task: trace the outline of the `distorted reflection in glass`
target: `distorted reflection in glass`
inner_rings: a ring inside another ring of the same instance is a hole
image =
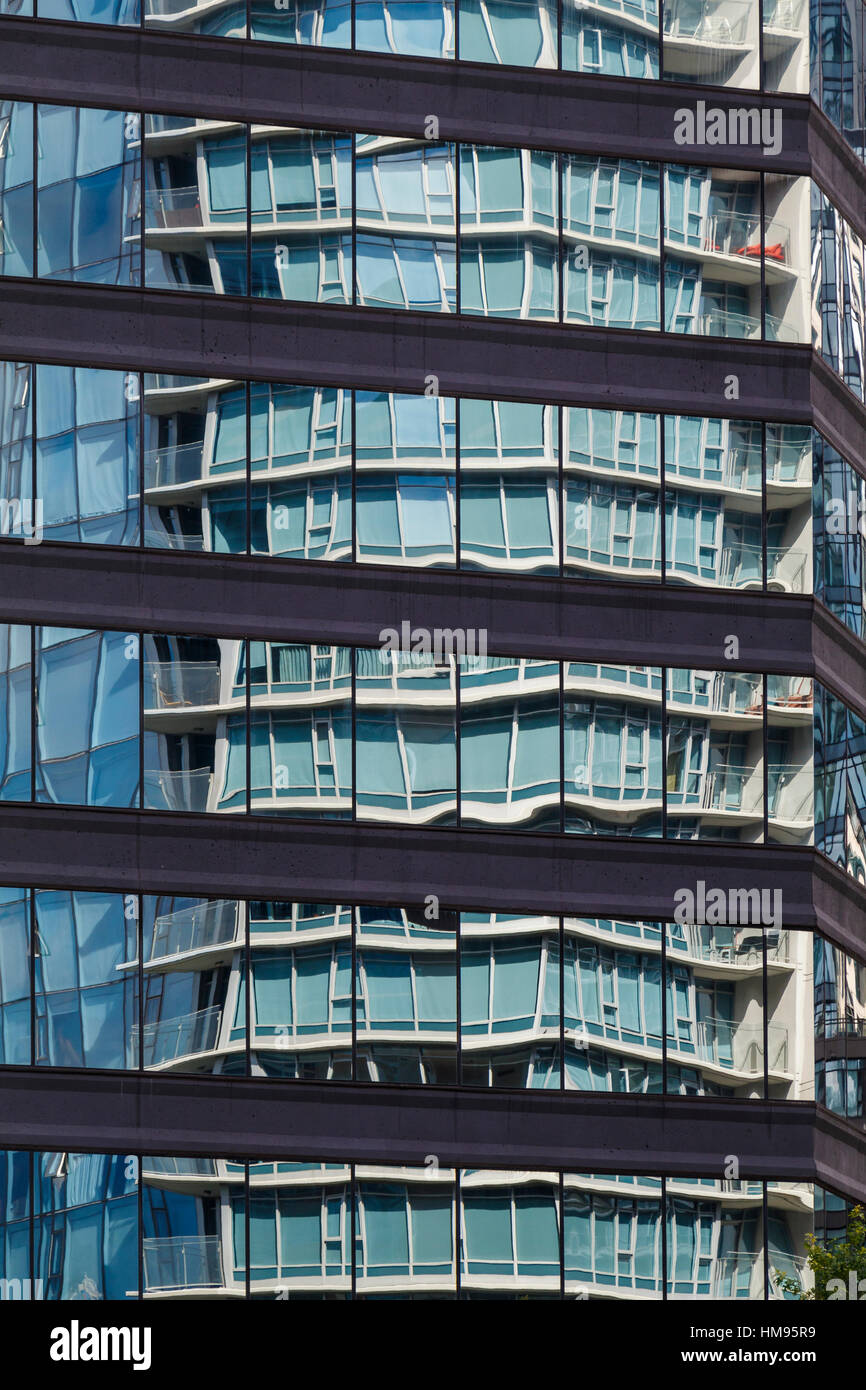
[[[145,185],[145,279],[148,287],[247,295],[247,128],[239,124],[186,116],[145,114],[144,121]]]
[[[345,1301],[351,1296],[351,1271],[350,1258],[352,1219],[351,1168],[348,1163],[272,1161],[263,1160],[249,1163],[250,1201],[250,1298],[262,1300]],[[236,1220],[240,1218],[240,1192],[235,1199]]]
[[[496,63],[504,65],[552,68],[557,66],[557,7],[553,0],[459,0],[459,58],[464,61]]]
[[[849,805],[848,756],[849,712],[841,700],[816,681],[814,687],[815,843],[817,848],[844,869],[847,865],[847,825]]]
[[[833,1113],[848,1118],[863,1127],[866,1116],[866,1046],[866,964],[829,941],[814,934],[814,1021],[815,1099]],[[810,943],[810,933],[793,933]]]
[[[808,0],[762,0],[762,42],[763,70],[761,86],[767,91],[793,92],[805,94],[809,92],[810,79],[809,68],[809,34],[810,6]]]
[[[666,777],[669,838],[710,839],[760,843],[763,838],[764,791],[763,786],[763,676],[744,672],[670,669],[667,676],[667,724]]]
[[[45,278],[103,284],[136,285],[140,282],[139,263],[141,227],[141,122],[138,113],[77,107],[39,105],[38,114],[38,276]]]
[[[144,638],[143,708],[144,714],[144,808],[193,812],[246,810],[246,730],[244,642],[235,640],[147,633]]]
[[[408,1301],[456,1298],[455,1170],[437,1166],[401,1166],[389,1164],[358,1165],[355,1170],[355,1250],[356,1298],[365,1301],[385,1300]]]
[[[666,572],[669,583],[762,589],[764,569],[763,554],[762,449],[761,423],[688,416],[666,416],[664,438],[666,494]]]
[[[52,19],[122,26],[137,26],[140,22],[140,7],[139,0],[38,0],[38,19]]]
[[[560,830],[560,715],[558,662],[507,657],[465,656],[460,661],[461,722],[460,733],[461,775],[461,821],[467,825],[494,825],[556,831]]]
[[[0,890],[0,1065],[30,1066],[31,1060],[30,967],[30,912],[29,889],[3,886]],[[0,1275],[2,1275],[2,1241],[0,1241]]]
[[[674,1094],[727,1096],[742,1099],[764,1098],[764,1070],[763,935],[760,919],[769,894],[759,901],[757,889],[743,892],[729,912],[730,901],[720,906],[710,895],[705,911],[692,914],[721,919],[714,925],[669,922],[666,929],[667,969],[667,1031],[668,1091]],[[788,1028],[782,1023],[768,1024],[769,1072],[776,1082],[788,1072]]]
[[[765,1010],[768,1023],[768,1098],[772,1100],[797,1100],[814,1102],[816,1098],[816,1047],[813,1041],[812,999],[817,997],[817,985],[812,981],[819,973],[817,963],[813,962],[814,946],[819,939],[813,932],[790,930],[781,922],[765,925],[763,933],[766,946],[767,970]],[[751,933],[757,935],[754,928],[733,927],[732,934],[738,960],[741,948],[738,944]]]
[[[811,215],[812,273],[811,298],[812,342],[827,363],[859,400],[863,400],[866,387],[866,364],[864,360],[864,345],[866,330],[866,304],[863,299],[866,282],[866,253],[862,239],[813,180],[811,184]]]
[[[34,1227],[34,1260],[37,1297],[50,1301],[137,1300],[139,1284],[138,1259],[139,1228],[138,1205],[138,1165],[136,1157],[120,1154],[38,1152],[34,1153],[33,1223]]]
[[[797,1293],[780,1287],[780,1280],[792,1279],[804,1294],[814,1289],[814,1275],[807,1259],[807,1236],[814,1234],[819,1241],[826,1240],[826,1233],[822,1230],[823,1214],[820,1210],[821,1189],[807,1182],[770,1181],[766,1183],[767,1199],[768,1297],[775,1300],[799,1301]]]
[[[455,565],[455,400],[445,397],[359,391],[355,392],[357,557],[362,562],[434,567]]]
[[[814,590],[816,598],[858,637],[866,636],[866,567],[863,563],[863,538],[866,533],[866,480],[815,430],[811,430],[813,469]],[[768,427],[768,465],[769,461],[769,431],[780,427]],[[768,468],[768,495],[771,475]]]
[[[456,307],[455,155],[453,145],[395,137],[357,134],[356,139],[356,267],[358,303],[375,307],[452,312]]]
[[[251,711],[250,738],[251,809],[256,814],[305,816],[309,818],[350,819],[352,809],[352,716],[351,711],[352,649],[324,644],[311,645],[253,641],[250,645]]]
[[[44,509],[44,529],[47,539],[132,546],[139,542],[139,373],[93,369],[88,367],[36,366],[37,462],[37,495]]]
[[[762,230],[761,225],[761,176],[758,172],[669,163],[665,168],[665,330],[670,332],[745,339],[761,339]],[[786,258],[790,249],[787,229],[780,226],[775,230]],[[783,337],[782,325],[771,331],[774,321],[767,315],[767,336]]]
[[[809,426],[767,424],[766,429],[767,584],[769,590],[790,593],[811,593],[813,588],[812,457],[812,430]]]
[[[31,799],[31,686],[32,682],[30,628],[22,625],[0,624],[0,801],[26,801]]]
[[[567,155],[562,156],[563,207],[562,211],[564,312],[566,321],[612,328],[660,329],[659,166],[650,162]]]
[[[454,0],[355,0],[355,47],[360,50],[438,58],[452,58],[454,54]]]
[[[20,539],[32,544],[42,539],[44,511],[41,499],[34,504],[32,468],[32,393],[34,368],[32,364],[6,361],[0,363],[0,537]]]
[[[814,844],[815,800],[814,731],[814,696],[812,679],[805,676],[767,675],[767,757],[769,840],[784,844],[809,845]]]
[[[34,894],[35,1061],[37,1065],[137,1069],[137,898],[133,895],[41,889]]]
[[[347,48],[352,47],[351,20],[351,0],[280,0],[279,5],[272,0],[250,0],[250,38],[282,43]]]
[[[512,318],[558,319],[558,202],[557,155],[548,152],[464,144],[460,150],[460,287],[462,312]]]
[[[706,1300],[762,1300],[766,1297],[764,1263],[763,1204],[763,1182],[738,1179],[669,1177],[666,1184],[667,1206],[667,1295],[669,1299]]]
[[[547,1171],[532,1171],[462,1169],[460,1175],[461,1221],[461,1297],[468,1299],[526,1300],[531,1299],[559,1300],[561,1289],[559,1174]]]
[[[350,304],[352,296],[352,136],[316,131],[291,131],[274,127],[252,125],[251,133],[252,295],[273,298]]]
[[[453,825],[456,817],[456,664],[450,652],[432,650],[431,633],[421,630],[413,649],[399,649],[400,635],[394,632],[394,646],[377,649],[356,649],[356,803],[358,819],[433,825]]]
[[[144,1070],[189,1071],[238,1075],[246,1074],[246,988],[244,966],[244,904],[232,899],[213,899],[176,895],[145,895],[142,900],[142,952],[144,984],[143,1028],[132,1033]]]
[[[575,0],[567,0],[562,9],[562,67],[567,70],[636,78],[659,78],[659,24],[657,0],[589,0],[584,5]]]
[[[756,88],[760,86],[759,41],[760,5],[754,0],[662,0],[664,71],[665,80],[741,88]]]
[[[459,402],[460,420],[460,499],[461,567],[468,568],[500,569],[557,574],[559,566],[559,408],[518,402],[463,399]]]
[[[564,490],[565,567],[582,574],[634,580],[659,578],[661,569],[661,535],[659,517],[660,465],[658,416],[570,406],[564,409],[563,486]]]
[[[561,1077],[560,1052],[560,947],[558,918],[504,913],[466,913],[461,913],[461,1084],[470,1086],[559,1090]]]
[[[565,830],[582,834],[611,834],[621,836],[660,836],[662,832],[662,737],[661,722],[662,676],[660,668],[605,665],[568,661],[564,666],[564,756]]]
[[[31,103],[0,100],[0,275],[31,276],[33,272],[33,110]]]
[[[246,8],[244,0],[217,0],[216,5],[207,0],[145,0],[145,27],[168,33],[200,34],[244,39],[246,35]],[[272,3],[271,13],[277,13],[274,8]]]
[[[251,1067],[253,1076],[308,1080],[352,1080],[352,907],[324,904],[255,901],[248,904],[251,956],[250,1023]]]
[[[564,1015],[565,1089],[657,1094],[662,1091],[662,1030],[661,935],[659,923],[582,918],[564,918]]]
[[[457,1084],[457,979],[456,914],[442,912],[436,917],[428,916],[424,909],[357,907],[356,912],[356,966],[355,1025],[357,1037],[357,1080],[406,1084]]]
[[[144,1156],[141,1160],[143,1298],[198,1300],[244,1298],[246,1283],[246,1178],[244,1162],[223,1158]]]
[[[809,273],[806,268],[812,259],[810,228],[810,185],[808,179],[768,172],[764,173],[764,232],[765,338],[772,341],[811,343],[812,333]]]
[[[655,1299],[663,1297],[662,1184],[659,1177],[568,1173],[563,1174],[564,1194],[564,1269],[566,1299],[609,1300]]]
[[[0,1276],[4,1281],[5,1297],[11,1300],[29,1300],[38,1296],[39,1290],[33,1283],[31,1269],[30,1231],[32,1154],[26,1151],[0,1150]]]
[[[139,641],[138,634],[45,627],[36,627],[36,801],[126,808],[139,804]]]
[[[351,486],[352,432],[351,390],[340,388],[285,385],[281,383],[250,382],[251,435],[251,552],[296,559],[351,560],[352,490]]]
[[[246,387],[241,383],[213,378],[144,373],[144,530],[145,546],[201,552],[242,553],[247,550],[246,497],[247,452]]]

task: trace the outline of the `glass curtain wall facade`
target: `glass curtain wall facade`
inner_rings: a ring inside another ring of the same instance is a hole
[[[0,325],[0,1089],[14,1119],[23,1084],[44,1099],[54,1130],[0,1132],[0,1301],[599,1300],[788,1302],[815,1291],[806,1238],[842,1240],[866,1185],[854,1161],[866,1133],[866,700],[866,454],[866,225],[853,192],[866,187],[866,3],[854,0],[0,0],[0,43],[33,27],[46,43],[152,45],[177,60],[283,64],[293,103],[275,109],[241,84],[232,98],[150,88],[59,90],[54,79],[0,85],[0,296],[54,297],[53,329]],[[736,95],[738,120],[780,102],[816,137],[805,149],[686,147],[669,131],[627,147],[628,93],[670,100],[689,110]],[[482,115],[426,128],[359,115],[349,82],[454,77],[456,61]],[[562,77],[611,103],[611,136],[533,136],[533,95],[564,103]],[[182,1097],[190,1114],[121,1148],[106,1106],[117,1097]],[[388,1108],[451,1117],[466,1149],[411,1145]],[[67,830],[116,839],[116,861],[90,870],[46,855]],[[130,319],[140,337],[114,357],[80,327],[98,310]],[[53,1109],[56,1084],[103,1116],[85,1143]],[[509,1127],[554,1115],[568,1141],[541,1154]],[[654,1134],[690,1132],[689,1156],[636,1144],[634,1114]],[[346,83],[346,103],[316,104],[301,63]],[[440,393],[438,375],[463,335],[482,345]],[[514,124],[497,124],[491,83],[513,83]],[[775,1119],[798,1153],[751,1151]],[[41,853],[14,862],[3,841],[24,826]],[[334,352],[327,370],[303,354],[308,331]],[[505,342],[520,370],[497,382],[495,364]],[[719,1162],[720,1124],[744,1172]],[[254,1097],[261,1135],[234,1118]],[[669,381],[664,358],[686,359],[696,364]],[[762,387],[727,393],[747,368]],[[353,363],[343,332],[370,346]],[[207,880],[222,843],[227,877]],[[668,895],[672,872],[699,882]]]

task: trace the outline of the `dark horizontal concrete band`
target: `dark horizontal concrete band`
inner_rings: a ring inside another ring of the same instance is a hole
[[[726,1155],[737,1154],[742,1177],[797,1181],[818,1180],[857,1199],[866,1195],[866,1136],[808,1103],[715,1101],[706,1099],[609,1096],[356,1085],[268,1082],[210,1077],[162,1077],[2,1068],[0,1072],[0,1141],[5,1146],[56,1150],[418,1164],[434,1153],[442,1166],[493,1167],[692,1176],[720,1176]]]
[[[415,627],[485,631],[491,653],[623,664],[663,664],[713,669],[721,665],[773,673],[814,674],[866,717],[863,644],[813,599],[770,594],[512,575],[427,571],[295,561],[47,543],[33,547],[0,540],[0,620],[215,636],[378,646],[382,631],[408,621]],[[728,662],[723,655],[730,634],[739,640],[738,659]]]
[[[436,893],[443,908],[672,920],[678,890],[703,881],[724,891],[746,888],[781,892],[784,925],[789,928],[820,929],[844,948],[866,958],[866,889],[814,851],[796,848],[559,835],[516,831],[461,830],[299,821],[272,817],[209,815],[0,804],[0,884],[167,894],[373,904],[422,901]]]
[[[439,393],[816,424],[834,446],[866,473],[866,410],[809,348],[625,330],[613,332],[523,321],[242,299],[175,292],[70,285],[8,279],[0,299],[0,357],[160,372],[348,386],[364,389],[422,392],[430,376],[437,377]],[[726,380],[732,373],[740,381],[737,401],[725,398]]]
[[[702,100],[716,109],[767,108],[781,113],[782,146],[778,155],[763,156],[761,148],[732,144],[699,146],[689,156],[722,167],[756,167],[815,176],[864,235],[866,223],[862,200],[862,168],[837,130],[807,96],[778,93],[766,94],[694,85],[490,65],[225,39],[19,19],[1,19],[0,88],[3,95],[36,101],[81,103],[122,108],[403,135],[423,134],[428,115],[438,115],[441,138],[644,158],[684,159],[683,149],[673,138],[676,111]]]
[[[302,46],[201,38],[190,34],[169,35],[124,28],[84,28],[74,23],[51,25],[24,20],[1,23],[0,91],[27,100],[74,102],[148,111],[307,125],[326,129],[424,136],[427,116],[438,115],[440,138],[624,155],[631,158],[683,158],[683,147],[674,141],[675,111],[700,99],[717,108],[762,107],[782,110],[782,148],[776,156],[764,157],[760,147],[735,143],[689,148],[688,155],[721,166],[768,167],[789,172],[809,173],[809,99],[801,96],[748,92],[525,68],[513,68]]]

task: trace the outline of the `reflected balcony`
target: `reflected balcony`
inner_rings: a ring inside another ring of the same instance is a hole
[[[240,938],[241,916],[238,902],[233,899],[203,903],[158,917],[154,924],[147,958],[151,961],[234,943]]]
[[[152,770],[144,769],[144,804],[149,809],[189,812],[206,812],[209,808],[210,794],[213,781],[213,771],[210,767],[191,770],[170,771],[160,769]]]
[[[668,0],[664,13],[663,29],[666,40],[723,48],[746,47],[749,16],[752,5],[751,0]]]
[[[771,819],[797,824],[810,825],[814,817],[814,789],[812,777],[809,768],[799,764],[770,764],[768,770],[768,813]],[[800,785],[796,785],[799,777]]]
[[[166,188],[148,189],[145,195],[146,225],[147,231],[155,229],[198,228],[203,227],[203,220],[199,186],[181,188],[170,187]]]
[[[778,31],[786,35],[801,36],[805,35],[808,8],[805,0],[763,0],[763,21],[764,29]]]
[[[741,767],[726,765],[708,770],[704,777],[701,809],[725,812],[731,812],[747,815],[761,816],[763,796],[762,782],[754,767]]]
[[[727,1071],[734,1071],[750,1076],[762,1076],[764,1067],[764,1028],[762,1024],[748,1024],[717,1018],[706,1018],[693,1024],[694,1042],[684,1047],[682,1040],[668,1039],[669,1051],[694,1057]],[[786,1074],[788,1057],[788,1030],[784,1025],[768,1023],[769,1072]]]
[[[163,1237],[144,1237],[142,1242],[145,1297],[196,1290],[225,1290],[221,1242],[218,1236],[188,1235]]]
[[[220,663],[216,661],[199,662],[183,661],[145,662],[144,677],[144,709],[149,712],[215,705],[219,703],[221,676]]]
[[[145,1025],[141,1031],[142,1059],[145,1068],[160,1067],[188,1057],[214,1051],[219,1035],[223,1010],[221,1005],[215,1005],[208,1008],[174,1018],[160,1020]],[[140,1030],[136,1027],[131,1030],[130,1041],[130,1056],[136,1057]]]
[[[204,453],[203,440],[144,451],[144,465],[145,489],[150,490],[199,482],[203,475]]]

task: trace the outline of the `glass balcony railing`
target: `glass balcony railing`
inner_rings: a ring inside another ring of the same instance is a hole
[[[716,46],[723,45],[744,45],[747,39],[750,0],[669,0],[664,13],[664,34],[668,39],[683,40]]]
[[[764,29],[780,30],[793,33],[805,33],[807,6],[804,0],[763,0],[763,19]]]
[[[141,1032],[142,1063],[146,1068],[156,1066],[185,1057],[213,1050],[219,1035],[223,1006],[216,1005],[209,1008],[177,1017],[146,1024]],[[131,1031],[131,1056],[136,1057],[139,1040],[139,1029],[134,1027]]]
[[[704,779],[702,809],[737,812],[758,815],[762,813],[762,780],[754,767],[737,767],[731,765],[709,769]]]
[[[199,187],[195,186],[146,190],[145,205],[148,228],[170,229],[188,227],[202,227],[203,221]]]
[[[144,804],[150,809],[195,812],[208,811],[213,775],[212,769],[204,768],[186,771],[144,770]]]
[[[220,694],[220,666],[218,662],[198,662],[179,661],[175,662],[145,662],[144,695],[145,709],[152,711],[204,706],[218,704]]]
[[[198,481],[202,478],[204,441],[194,441],[186,443],[145,451],[144,458],[145,487],[149,489],[183,484]]]
[[[176,1291],[188,1289],[224,1287],[221,1242],[219,1236],[189,1236],[147,1237],[143,1238],[143,1264],[145,1293]]]
[[[761,1023],[751,1024],[718,1018],[707,1018],[685,1025],[685,1033],[678,1038],[668,1038],[669,1050],[711,1063],[720,1068],[733,1070],[748,1075],[762,1075],[764,1067],[764,1027]],[[788,1042],[788,1030],[784,1025],[769,1023],[767,1027],[770,1072],[787,1072]]]
[[[148,959],[153,960],[232,942],[237,938],[240,924],[239,904],[232,899],[204,903],[157,918],[154,924]]]
[[[805,770],[798,765],[769,763],[768,768],[768,813],[771,818],[793,822],[807,824],[812,821],[814,813],[814,790],[811,776],[802,777],[801,786],[796,786],[796,780]]]

